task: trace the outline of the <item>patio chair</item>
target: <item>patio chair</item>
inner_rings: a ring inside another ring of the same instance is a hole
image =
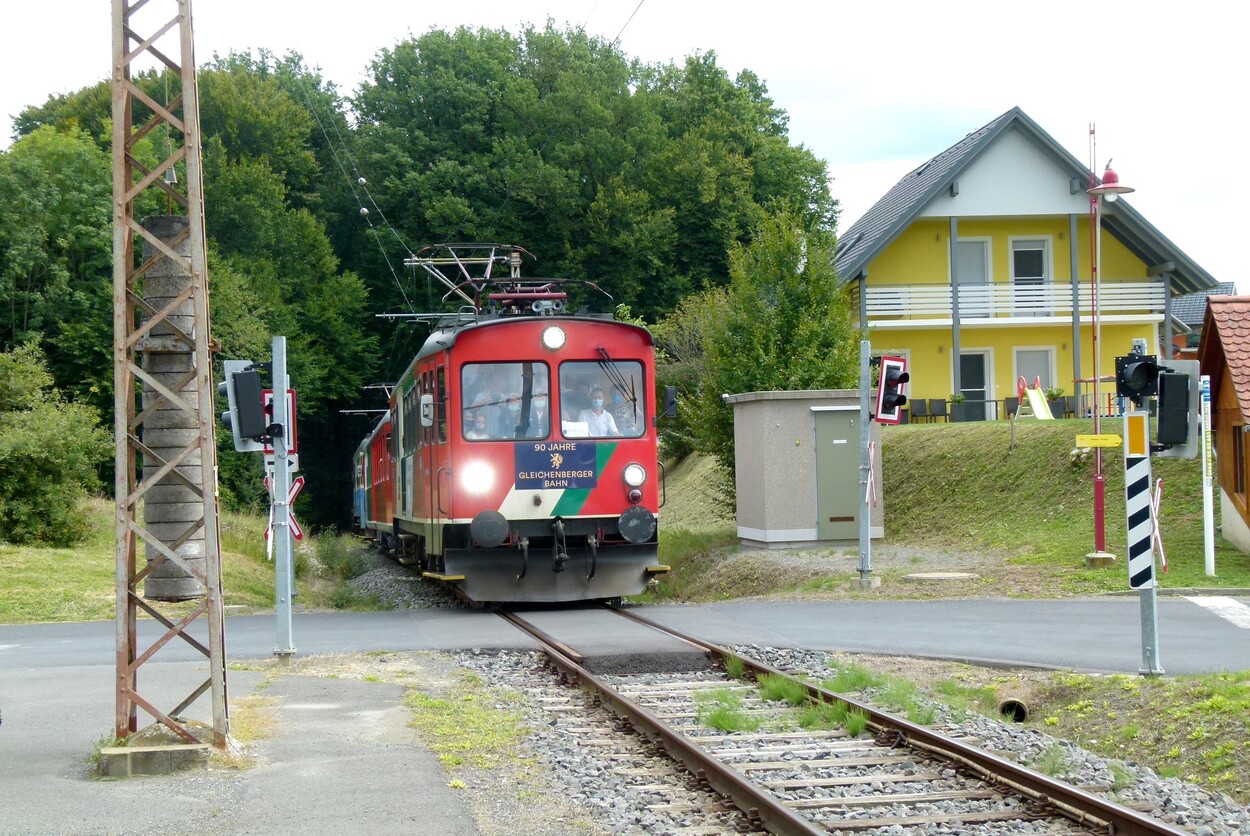
[[[922,419],[927,421],[930,417],[927,408],[926,400],[921,399],[909,401],[910,413],[911,422],[919,423]]]

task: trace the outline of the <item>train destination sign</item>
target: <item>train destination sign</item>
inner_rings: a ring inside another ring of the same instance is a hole
[[[519,443],[515,445],[515,486],[519,489],[585,489],[597,487],[597,443],[580,441]]]

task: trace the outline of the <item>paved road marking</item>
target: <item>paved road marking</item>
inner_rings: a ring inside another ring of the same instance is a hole
[[[1235,625],[1244,629],[1250,629],[1250,607],[1229,597],[1219,596],[1186,596],[1188,600],[1211,611]]]
[[[7,644],[3,644],[5,645],[0,645],[0,650],[4,650],[16,647],[19,645]]]

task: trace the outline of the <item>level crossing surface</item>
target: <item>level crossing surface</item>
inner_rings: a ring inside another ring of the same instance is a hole
[[[1135,595],[1053,600],[1024,599],[950,599],[938,601],[757,601],[694,605],[641,605],[635,610],[656,621],[722,645],[755,645],[918,656],[1107,672],[1137,673],[1141,657],[1139,603]],[[531,642],[507,623],[485,610],[426,609],[361,613],[295,613],[294,622],[295,655],[382,650],[434,650],[531,647]],[[1167,675],[1250,669],[1250,620],[1229,615],[1248,612],[1250,594],[1218,595],[1227,606],[1203,606],[1204,595],[1159,597],[1160,662]],[[0,670],[54,666],[113,664],[115,633],[112,622],[0,626]],[[274,651],[274,616],[251,615],[226,618],[228,658],[266,658]],[[589,614],[586,606],[549,606],[531,610],[572,625]],[[160,658],[169,661],[194,661],[195,651],[176,642],[161,651]],[[157,625],[141,621],[140,638],[155,639]],[[620,644],[618,636],[599,639],[610,651]]]

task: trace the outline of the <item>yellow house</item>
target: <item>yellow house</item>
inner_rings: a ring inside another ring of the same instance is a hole
[[[1101,219],[1095,223],[1091,172],[1018,108],[1013,108],[905,176],[840,238],[836,261],[840,279],[850,292],[875,354],[901,355],[909,359],[911,416],[951,410],[952,394],[968,420],[1006,418],[1014,409],[1019,379],[1063,390],[1065,415],[1092,415],[1095,335],[1098,343],[1098,403],[1103,415],[1120,414],[1114,394],[1115,358],[1144,345],[1145,353],[1168,357],[1174,329],[1186,330],[1171,314],[1172,298],[1217,287],[1215,280],[1134,210],[1126,199],[1101,202]],[[1094,231],[1101,228],[1101,281],[1094,282]]]

